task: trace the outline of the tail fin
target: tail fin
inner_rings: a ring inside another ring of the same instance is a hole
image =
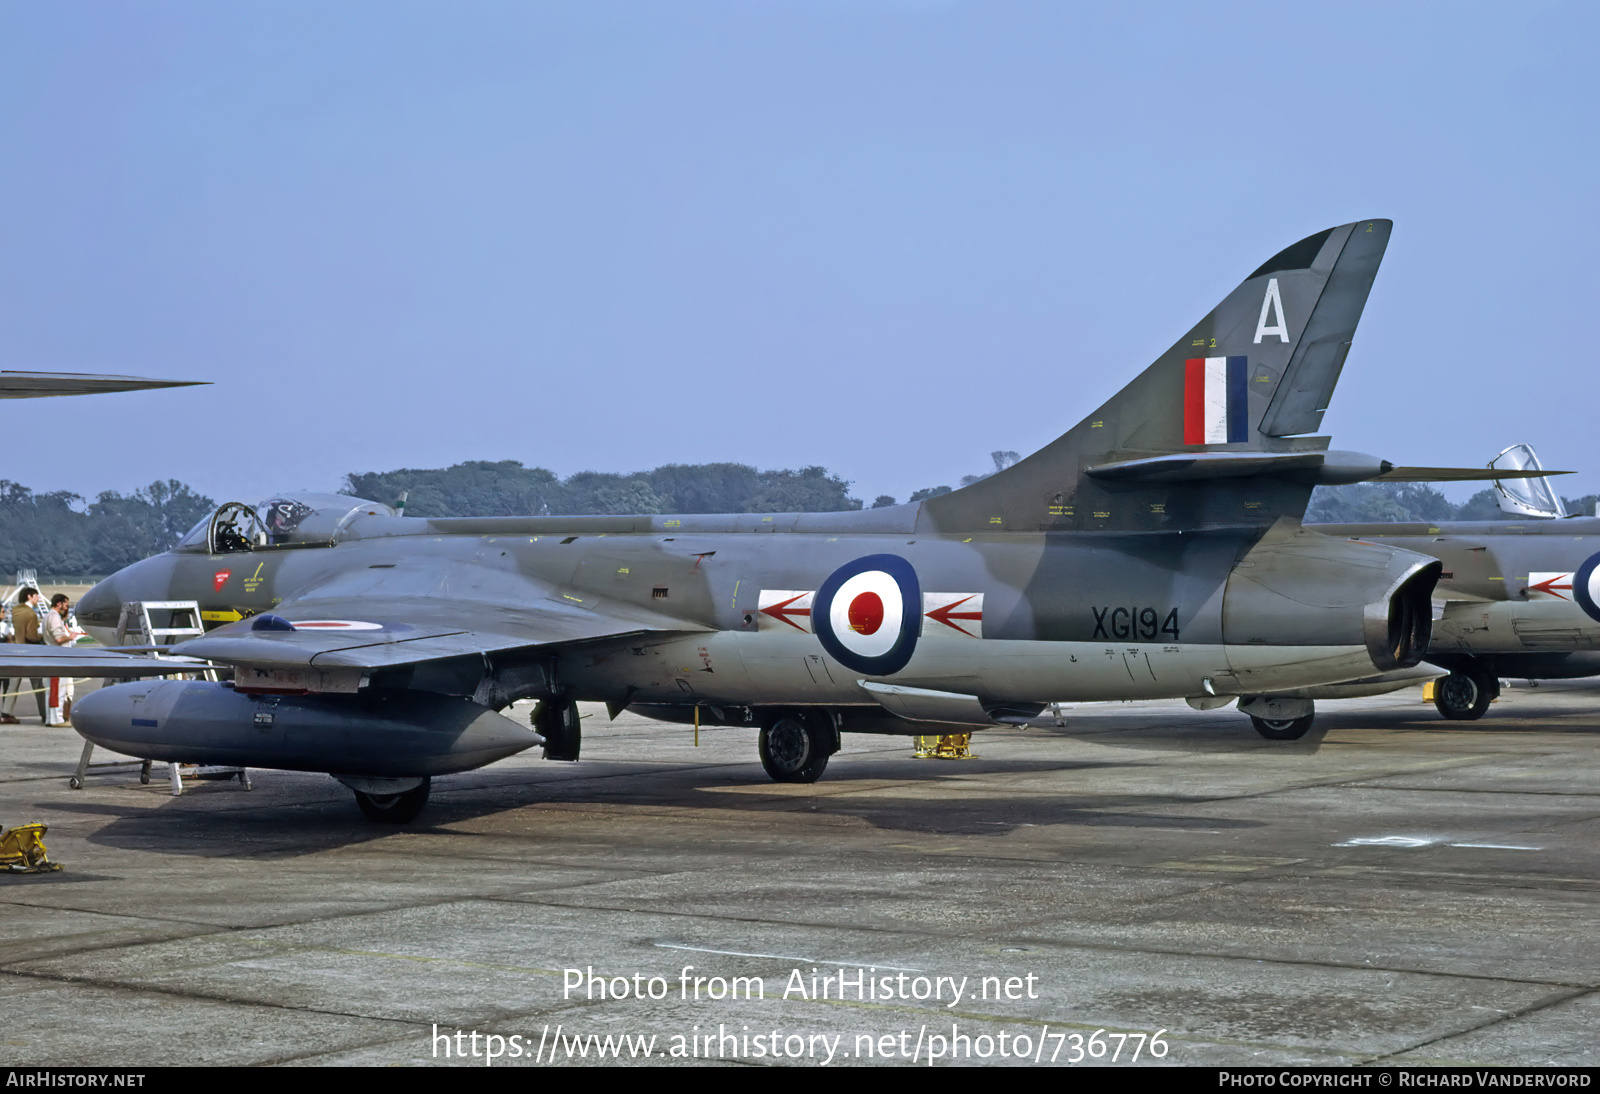
[[[1281,468],[1298,452],[1319,464],[1329,438],[1296,436],[1318,430],[1393,227],[1389,220],[1365,220],[1329,229],[1303,239],[1268,259],[1189,332],[1107,403],[1044,449],[981,482],[926,501],[918,525],[933,530],[1158,530],[1216,525],[1263,524],[1303,513],[1312,486],[1252,472],[1251,454],[1285,454],[1269,461]],[[1104,468],[1162,456],[1167,481],[1113,481]],[[1174,463],[1231,467],[1228,473],[1173,475]]]

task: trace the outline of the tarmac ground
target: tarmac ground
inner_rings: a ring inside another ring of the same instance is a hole
[[[0,1065],[340,1064],[761,1063],[1113,1063],[1247,1064],[1600,1064],[1600,691],[1581,682],[1508,690],[1479,723],[1443,722],[1415,691],[1321,706],[1312,732],[1298,743],[1264,741],[1236,711],[1195,712],[1179,701],[1067,706],[1064,721],[978,734],[974,760],[915,760],[907,738],[849,736],[817,784],[774,785],[759,768],[754,730],[674,726],[585,706],[583,761],[559,764],[528,754],[434,782],[431,805],[413,825],[369,824],[345,789],[326,776],[259,770],[251,792],[234,782],[198,782],[173,798],[161,764],[147,786],[131,771],[94,774],[81,792],[66,786],[82,745],[75,733],[29,723],[1,730],[0,823],[44,821],[59,874],[0,877],[5,926],[0,947]]]

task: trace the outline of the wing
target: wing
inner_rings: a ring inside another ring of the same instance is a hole
[[[0,372],[0,398],[25,398],[129,391],[182,386],[194,386],[205,382],[162,380],[128,376],[62,373],[23,372],[7,370]]]
[[[95,647],[52,647],[11,643],[0,644],[0,676],[28,678],[61,677],[104,677],[108,678],[162,675],[197,671],[206,665],[188,660],[142,657]]]
[[[409,595],[305,596],[281,603],[271,615],[241,620],[172,647],[179,654],[230,664],[283,668],[376,669],[458,656],[589,641],[650,633],[706,632],[712,628],[617,601],[562,595],[550,590],[529,597],[527,588],[516,598],[454,599]]]

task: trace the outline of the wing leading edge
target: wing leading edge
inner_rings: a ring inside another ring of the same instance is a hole
[[[175,653],[229,664],[290,668],[385,668],[466,655],[575,643],[650,633],[704,632],[711,627],[610,601],[549,596],[517,603],[393,596],[303,598],[280,605],[271,616],[258,616],[232,623],[173,647]]]
[[[204,663],[191,660],[143,657],[94,647],[54,647],[6,643],[0,645],[0,676],[19,678],[67,677],[88,678],[113,678],[166,675],[196,671],[205,668]]]
[[[28,372],[5,370],[0,372],[0,398],[27,398],[121,392],[151,389],[203,385],[209,382],[165,380],[131,376],[65,373]]]

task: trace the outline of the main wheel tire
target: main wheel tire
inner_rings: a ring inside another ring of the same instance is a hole
[[[763,768],[775,782],[810,783],[816,781],[825,770],[832,750],[831,736],[813,724],[814,720],[790,713],[774,719],[762,727],[759,738],[759,754]]]
[[[1482,717],[1494,697],[1494,688],[1488,685],[1486,679],[1475,674],[1452,672],[1434,684],[1434,703],[1441,716],[1449,720],[1475,720]]]
[[[409,823],[415,819],[426,805],[430,796],[431,779],[425,778],[420,786],[401,793],[390,795],[372,795],[359,791],[353,792],[360,809],[369,820],[380,823],[399,824]]]
[[[536,732],[545,738],[542,755],[546,759],[560,761],[578,761],[581,749],[581,721],[576,703],[569,700],[547,699],[540,702],[531,720]]]
[[[1314,719],[1314,714],[1309,714],[1302,717],[1293,719],[1273,720],[1252,716],[1251,720],[1256,731],[1263,737],[1270,740],[1296,740],[1302,738],[1310,729]]]

